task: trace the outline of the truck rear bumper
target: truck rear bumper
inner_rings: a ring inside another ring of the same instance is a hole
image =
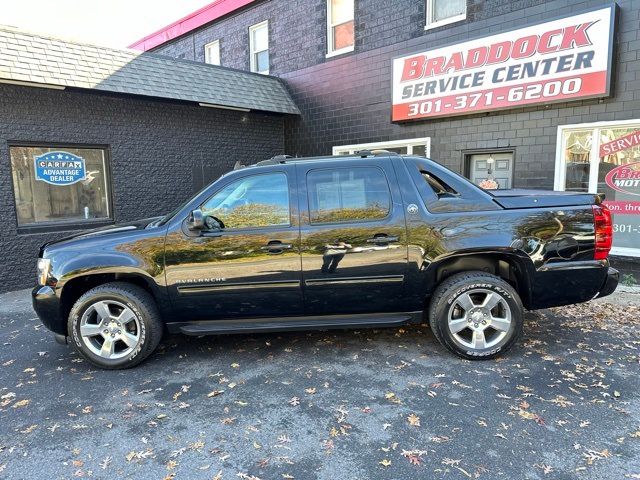
[[[535,273],[530,305],[526,307],[532,310],[580,303],[588,301],[596,297],[608,295],[614,291],[618,282],[618,272],[610,267],[607,260],[592,260],[590,261],[568,262],[560,262],[546,265]]]
[[[599,298],[607,296],[614,292],[618,286],[620,273],[615,269],[609,266],[607,276],[603,285],[596,297]]]

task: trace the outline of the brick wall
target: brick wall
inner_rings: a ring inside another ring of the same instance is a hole
[[[60,91],[5,85],[0,85],[0,112],[8,112],[0,115],[0,222],[2,234],[0,238],[0,269],[2,281],[0,292],[31,286],[34,282],[35,261],[39,246],[45,242],[70,234],[66,232],[25,235],[18,235],[8,145],[11,141],[98,144],[110,145],[114,213],[117,223],[166,213],[193,195],[194,190],[232,168],[236,161],[255,161],[283,153],[283,117],[278,115],[235,112],[182,104],[68,91]]]
[[[459,172],[463,171],[465,151],[508,147],[515,150],[514,187],[553,188],[558,125],[640,118],[640,69],[638,59],[640,44],[638,25],[640,3],[620,0],[620,20],[618,25],[613,98],[575,102],[400,124],[391,124],[391,63],[395,57],[475,37],[512,29],[590,8],[604,5],[599,1],[572,2],[566,1],[477,2],[470,3],[468,23],[450,25],[411,39],[282,74],[302,114],[302,118],[286,120],[286,152],[293,155],[331,154],[332,146],[422,137],[432,137],[431,157]]]
[[[153,52],[179,58],[200,61],[204,61],[204,45],[215,40],[220,40],[222,65],[230,67],[249,70],[249,27],[265,20],[269,20],[271,74],[278,75],[333,61],[326,58],[327,49],[326,28],[326,0],[258,0],[247,7],[155,48]],[[532,21],[549,19],[555,15],[554,10],[584,9],[590,2],[575,1],[549,2],[542,0],[468,0],[467,20],[455,24],[456,28],[445,26],[425,31],[425,0],[355,0],[355,53],[363,53],[421,37],[422,44],[430,46],[432,42],[451,42],[494,32],[493,27],[497,25],[508,25],[526,18]],[[555,3],[559,6],[549,6]]]
[[[354,53],[326,59],[326,2],[322,0],[265,0],[174,41],[157,48],[155,52],[173,55],[182,50],[193,59],[203,60],[205,44],[218,38],[222,42],[222,64],[248,70],[248,27],[267,18],[270,22],[271,73],[283,77],[303,114],[301,118],[288,118],[285,125],[286,152],[293,155],[330,154],[334,145],[396,140],[428,136],[432,138],[431,157],[458,171],[463,171],[465,151],[507,147],[515,150],[514,187],[553,188],[557,125],[640,118],[640,37],[638,27],[640,4],[632,0],[619,0],[620,14],[617,38],[613,98],[576,102],[401,124],[391,124],[391,62],[394,57],[512,29],[608,4],[604,1],[538,0],[469,0],[465,21],[425,31],[425,0],[355,0],[356,41]]]

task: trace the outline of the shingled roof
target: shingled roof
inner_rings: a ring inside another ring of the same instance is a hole
[[[233,69],[184,60],[179,60],[156,54],[101,47],[37,35],[6,27],[0,27],[0,78],[12,82],[69,87],[202,103],[212,105],[290,114],[300,113],[280,79]]]

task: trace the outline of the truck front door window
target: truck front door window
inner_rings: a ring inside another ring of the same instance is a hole
[[[287,178],[283,172],[267,174],[248,176],[231,183],[218,192],[201,207],[205,217],[214,217],[222,222],[226,229],[234,229],[289,225],[290,221],[289,208],[289,194]]]

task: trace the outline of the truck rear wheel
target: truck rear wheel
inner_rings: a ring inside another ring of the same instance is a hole
[[[68,332],[71,342],[81,355],[91,363],[103,369],[122,369],[132,367],[140,363],[152,353],[159,343],[163,332],[163,325],[153,297],[139,286],[121,282],[113,282],[96,287],[83,294],[75,303],[68,317]]]
[[[435,336],[446,348],[462,358],[473,360],[489,359],[495,357],[511,348],[521,335],[523,323],[523,306],[518,294],[511,285],[499,277],[483,272],[467,272],[454,275],[443,282],[435,291],[429,309],[430,325]]]

